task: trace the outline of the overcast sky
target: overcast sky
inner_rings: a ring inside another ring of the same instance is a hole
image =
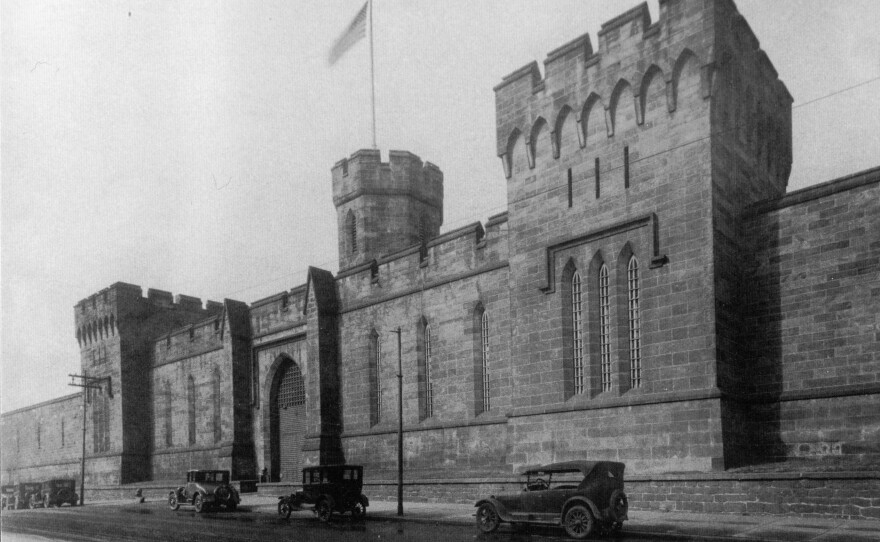
[[[330,166],[370,142],[368,42],[362,41],[331,69],[325,59],[332,42],[361,6],[362,0],[141,2],[136,0],[58,2],[2,0],[2,30],[2,255],[2,342],[0,410],[6,411],[71,393],[66,374],[80,372],[73,305],[117,280],[218,301],[226,297],[248,302],[303,284],[308,264],[337,271],[335,211],[331,199]],[[378,141],[385,158],[389,148],[409,150],[440,166],[445,174],[445,231],[486,217],[506,209],[504,176],[495,149],[493,86],[505,75],[589,30],[595,48],[600,24],[637,4],[636,0],[477,1],[376,0],[375,17]],[[794,164],[788,190],[801,188],[880,164],[880,131],[880,3],[875,0],[738,0],[739,6],[794,98]],[[870,83],[809,104],[814,100],[873,79]],[[653,21],[658,16],[657,0],[649,1]]]

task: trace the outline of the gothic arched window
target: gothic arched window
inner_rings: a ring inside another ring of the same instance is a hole
[[[582,300],[582,285],[580,273],[576,271],[572,274],[571,285],[571,311],[572,333],[572,341],[574,393],[579,394],[585,392],[585,363],[584,346],[583,323]]]
[[[213,374],[212,388],[213,416],[213,438],[215,443],[222,441],[221,406],[221,378],[219,368],[215,368]]]
[[[599,305],[599,336],[601,367],[601,376],[602,392],[611,390],[612,384],[611,350],[610,341],[611,336],[610,315],[610,304],[609,275],[607,266],[604,263],[600,268],[598,277],[599,293],[598,299]]]
[[[189,375],[187,386],[187,402],[188,424],[188,441],[189,445],[194,445],[196,442],[196,402],[195,387],[193,377]]]
[[[638,388],[641,384],[641,350],[639,297],[640,293],[639,276],[639,266],[638,261],[635,256],[632,256],[629,261],[627,273],[628,295],[629,333],[630,365],[630,382],[631,388]]]
[[[490,355],[489,344],[489,317],[488,312],[483,311],[480,320],[481,358],[482,394],[482,411],[485,412],[489,411],[491,407],[490,381],[489,372],[489,359]]]

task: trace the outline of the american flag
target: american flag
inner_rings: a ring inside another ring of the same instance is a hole
[[[346,29],[339,37],[334,44],[328,56],[328,64],[332,65],[359,40],[366,36],[366,24],[368,5],[368,1],[362,7]]]

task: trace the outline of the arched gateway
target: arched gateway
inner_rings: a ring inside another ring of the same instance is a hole
[[[270,397],[270,477],[273,482],[289,482],[299,480],[302,460],[302,451],[305,429],[305,387],[302,372],[298,364],[289,358],[285,358],[278,367],[273,380]]]

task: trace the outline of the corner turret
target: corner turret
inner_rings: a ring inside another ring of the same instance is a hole
[[[382,162],[379,150],[360,150],[347,159],[337,162],[332,169],[334,204],[337,210],[338,225],[339,269],[343,270],[420,243],[438,235],[443,218],[443,175],[438,167],[406,151],[389,151],[389,162]]]

